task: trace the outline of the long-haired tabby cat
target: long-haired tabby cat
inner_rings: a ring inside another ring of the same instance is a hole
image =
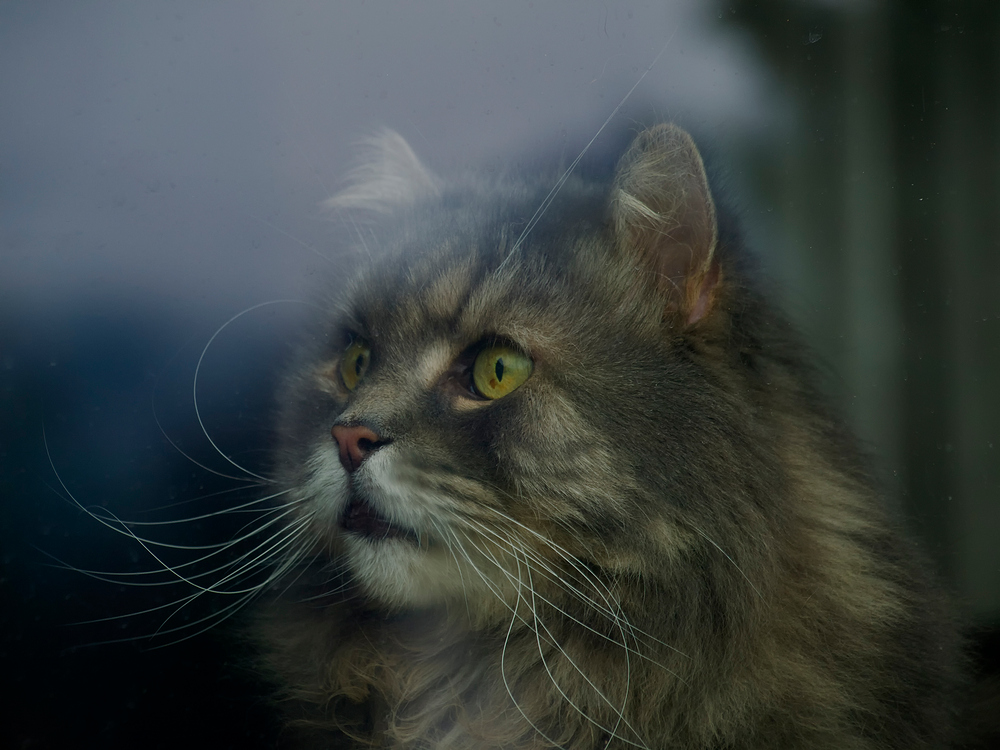
[[[371,158],[330,205],[365,221],[354,280],[334,302],[285,385],[275,469],[298,548],[294,561],[312,560],[262,613],[256,634],[304,746],[420,748],[942,748],[954,741],[959,646],[946,607],[883,503],[855,441],[829,412],[798,340],[758,287],[745,249],[718,216],[699,153],[686,132],[664,124],[638,134],[608,185],[571,177],[555,192],[550,181],[443,182],[427,170],[399,136],[388,132],[373,140]]]

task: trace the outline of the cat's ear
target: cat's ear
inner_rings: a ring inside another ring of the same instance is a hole
[[[666,296],[668,306],[684,315],[688,324],[695,323],[709,312],[719,276],[719,269],[714,257],[718,234],[715,208],[701,157],[691,137],[683,130],[673,124],[663,124],[640,133],[618,164],[611,197],[612,221],[620,251],[654,274],[657,289]]]
[[[388,213],[399,207],[413,204],[420,200],[439,196],[441,191],[441,181],[423,165],[404,138],[393,130],[383,129],[374,135],[359,142],[361,160],[348,176],[348,186],[324,202],[324,207],[331,209],[358,210],[376,213]]]

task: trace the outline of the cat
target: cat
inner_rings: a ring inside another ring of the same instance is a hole
[[[894,515],[886,510],[863,453],[821,394],[805,348],[762,290],[752,257],[713,197],[699,151],[685,130],[666,123],[637,133],[608,183],[565,173],[559,181],[515,177],[447,182],[429,171],[400,136],[387,130],[371,140],[368,159],[328,205],[362,223],[351,281],[328,301],[282,386],[274,475],[287,516],[285,574],[260,606],[254,630],[263,667],[275,681],[290,724],[303,747],[462,748],[828,748],[866,750],[952,747],[957,740],[956,702],[963,683],[961,646],[948,604]]]

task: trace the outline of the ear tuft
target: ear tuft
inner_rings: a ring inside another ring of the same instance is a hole
[[[654,274],[657,288],[668,297],[668,305],[685,313],[688,323],[695,323],[709,311],[713,291],[719,279],[719,270],[713,261],[717,238],[716,212],[701,157],[691,137],[683,130],[673,124],[663,124],[640,133],[619,162],[613,186],[611,211],[615,234],[620,250],[628,257],[632,257]]]
[[[376,213],[388,213],[399,207],[413,204],[422,199],[438,197],[441,192],[441,181],[423,165],[404,138],[393,130],[383,129],[374,135],[361,141],[359,145],[361,154],[360,162],[351,172],[348,179],[349,185],[344,189],[322,203],[326,209],[358,210]]]

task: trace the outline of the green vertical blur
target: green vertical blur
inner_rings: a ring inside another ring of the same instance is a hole
[[[747,163],[777,217],[775,231],[783,240],[770,249],[771,268],[791,291],[791,310],[822,356],[839,374],[833,386],[940,567],[950,577],[973,614],[983,620],[1000,618],[1000,45],[1000,1],[884,0],[829,2],[739,0],[720,4],[729,23],[749,31],[795,111],[791,138],[772,139]]]

